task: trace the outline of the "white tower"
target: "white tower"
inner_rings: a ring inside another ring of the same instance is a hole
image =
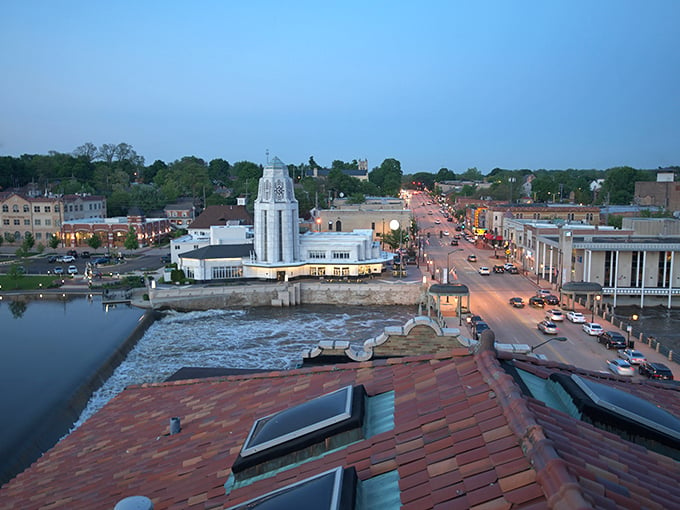
[[[292,180],[289,176],[287,166],[275,156],[272,161],[264,168],[263,175],[259,182],[258,195],[254,203],[254,247],[258,265],[264,264],[278,266],[299,262],[299,222],[298,203],[294,195]]]

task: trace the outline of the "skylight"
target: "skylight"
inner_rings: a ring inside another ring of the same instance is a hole
[[[345,469],[339,467],[301,481],[230,508],[227,510],[277,510],[301,508],[312,510],[350,510],[354,508],[355,502],[357,479],[355,470],[351,468]]]
[[[315,444],[324,442],[328,438],[347,431],[357,430],[360,434],[365,412],[365,392],[363,386],[348,386],[343,388],[257,420],[251,428],[238,458],[232,467],[232,472],[237,473],[268,460],[280,457]]]

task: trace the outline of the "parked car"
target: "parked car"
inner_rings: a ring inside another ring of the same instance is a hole
[[[566,316],[569,321],[573,323],[581,323],[581,324],[586,322],[586,319],[583,313],[574,311],[569,311]]]
[[[544,306],[544,302],[542,298],[536,296],[532,296],[529,300],[529,305],[533,307],[539,308],[543,308]]]
[[[515,267],[514,264],[510,263],[505,263],[504,266],[503,266],[506,271],[510,269],[511,267]]]
[[[585,322],[587,323],[583,323],[582,328],[586,333],[592,336],[598,336],[603,333],[603,329],[601,325],[597,323]]]
[[[75,257],[71,255],[61,255],[63,256],[59,256],[56,261],[59,262],[63,262],[67,263],[76,261],[75,260]]]
[[[647,361],[645,356],[639,351],[629,348],[625,348],[627,349],[619,350],[618,355],[621,358],[627,361],[631,364],[639,365]]]
[[[66,254],[75,258],[79,257],[78,256],[78,254],[76,250],[68,250]]]
[[[58,258],[56,255],[52,255],[48,257],[47,260],[48,263],[53,263],[57,262]]]
[[[64,270],[63,267],[59,266],[56,266],[54,269],[54,274],[60,274],[58,275],[64,274]]]
[[[552,309],[547,311],[546,311],[545,315],[546,319],[547,319],[554,322],[559,321],[564,321],[564,315],[562,311],[557,309]]]
[[[627,347],[626,338],[621,334],[615,331],[606,331],[598,336],[598,342],[604,344],[607,349],[615,348],[616,349],[623,349]]]
[[[473,329],[473,333],[474,339],[479,340],[479,338],[481,334],[484,330],[490,329],[489,325],[485,322],[481,321],[478,321],[475,325]]]
[[[91,256],[90,252],[88,251],[83,251],[81,254],[81,258],[90,258]]]
[[[478,269],[478,273],[481,275],[490,275],[491,272],[488,266],[482,266]]]
[[[93,260],[93,264],[97,265],[102,264],[106,264],[110,263],[110,257],[100,257]]]
[[[466,317],[466,322],[472,326],[474,326],[477,322],[482,321],[482,320],[481,316],[477,315],[470,315]]]
[[[551,294],[549,295],[543,296],[544,302],[547,304],[552,306],[559,305],[559,299],[558,297]]]
[[[74,265],[70,265],[67,270],[67,273],[71,275],[73,275],[78,274],[78,270],[76,266]]]
[[[513,297],[509,299],[509,303],[510,305],[516,308],[522,308],[526,305],[521,297]]]
[[[519,270],[514,266],[510,267],[511,268],[506,269],[506,272],[510,274],[519,274]]]
[[[476,262],[477,260],[477,258],[475,254],[471,254],[467,256],[467,261],[472,262]]]
[[[639,365],[639,373],[651,379],[669,380],[673,380],[673,375],[671,370],[664,364],[660,363],[644,362]]]
[[[622,359],[616,359],[612,360],[609,360],[606,362],[609,370],[618,375],[626,376],[630,376],[634,375],[634,370],[633,366],[626,361]]]
[[[550,295],[551,295],[551,291],[548,289],[538,289],[536,293],[536,295],[540,297],[544,297]]]
[[[496,273],[504,273],[504,267],[501,265],[494,265],[493,268],[493,272]]]
[[[543,320],[537,324],[537,328],[544,334],[557,334],[558,330],[557,326],[554,322],[547,320]]]
[[[459,244],[458,240],[454,239],[452,239],[450,243],[451,246],[458,246]]]

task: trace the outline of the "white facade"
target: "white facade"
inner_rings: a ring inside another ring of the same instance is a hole
[[[179,257],[185,253],[212,245],[235,245],[253,243],[253,226],[231,225],[213,225],[208,229],[189,229],[188,234],[177,239],[171,240],[171,262],[180,264]]]

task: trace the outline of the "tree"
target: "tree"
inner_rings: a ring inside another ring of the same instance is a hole
[[[135,250],[139,248],[139,244],[136,232],[133,226],[130,226],[127,234],[124,243],[125,248],[129,250]]]
[[[74,157],[84,157],[88,162],[92,162],[96,158],[98,154],[98,149],[92,142],[88,142],[76,148],[72,153]]]
[[[383,243],[389,246],[393,250],[397,249],[401,245],[403,246],[408,244],[409,234],[407,229],[402,229],[400,225],[400,227],[394,230],[390,230],[383,233],[382,239]]]
[[[52,249],[56,249],[59,245],[60,241],[58,237],[56,235],[52,234],[51,234],[48,240],[48,246]]]
[[[384,196],[396,196],[399,192],[401,188],[402,176],[403,176],[400,163],[397,159],[389,158],[383,161],[380,166],[373,169],[369,174],[369,181],[375,184]]]
[[[437,175],[435,179],[438,183],[439,182],[450,180],[454,180],[455,176],[454,172],[446,168],[441,168],[437,174]]]
[[[462,180],[480,181],[483,180],[483,174],[475,167],[473,167],[468,169],[458,177]]]
[[[27,232],[22,243],[22,248],[25,253],[28,254],[35,244],[35,240],[33,235],[31,232]]]
[[[94,233],[93,235],[88,238],[86,242],[87,242],[88,246],[94,250],[97,250],[102,245],[102,241],[98,234]]]

